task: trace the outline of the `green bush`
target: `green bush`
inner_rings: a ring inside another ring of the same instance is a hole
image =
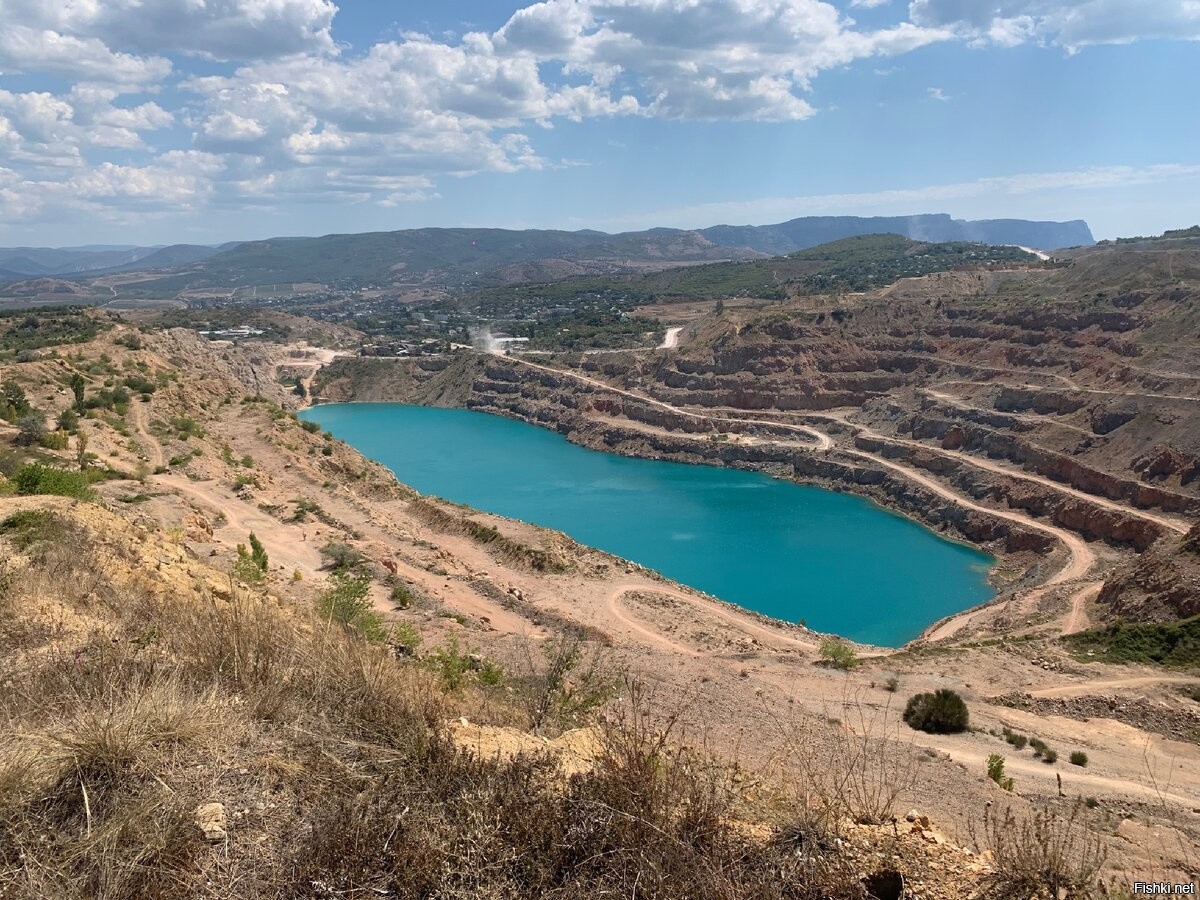
[[[92,480],[87,473],[75,472],[35,463],[25,464],[12,478],[19,495],[54,495],[70,497],[82,500],[94,500],[95,493],[91,486]]]
[[[1069,757],[1069,761],[1073,765],[1081,767],[1086,767],[1089,761],[1088,756],[1085,752],[1079,751],[1072,751]]]
[[[1017,750],[1022,750],[1028,744],[1029,740],[1026,735],[1015,733],[1006,727],[1003,733],[1006,741]]]
[[[26,510],[11,514],[0,523],[0,532],[6,536],[18,550],[25,550],[37,543],[56,539],[61,533],[61,526],[53,514],[44,510]]]
[[[1042,752],[1042,759],[1045,764],[1053,764],[1057,762],[1058,758],[1058,752],[1052,749],[1047,749]]]
[[[471,653],[461,650],[456,637],[452,635],[444,645],[433,650],[425,660],[426,664],[440,676],[446,688],[451,691],[456,691],[464,685],[472,668]]]
[[[969,722],[969,714],[965,703],[955,691],[942,688],[933,693],[921,693],[910,698],[903,713],[903,719],[911,727],[928,733],[941,734],[955,733],[965,731]]]
[[[412,654],[422,642],[422,637],[412,623],[406,622],[399,622],[392,629],[391,635],[393,643],[407,653]]]
[[[370,641],[381,641],[387,638],[389,632],[381,615],[374,610],[369,596],[370,578],[365,575],[353,577],[338,570],[330,575],[327,588],[317,600],[316,609],[321,618],[359,632]]]
[[[994,782],[1004,790],[1010,792],[1014,790],[1014,780],[1010,777],[1006,777],[1004,773],[1005,759],[998,754],[991,754],[988,758],[986,765],[988,778]]]
[[[1088,654],[1088,658],[1103,662],[1154,664],[1171,667],[1190,668],[1200,666],[1200,615],[1174,622],[1160,623],[1129,623],[1117,622],[1105,629],[1083,632],[1064,638],[1072,650],[1079,654]]]
[[[859,664],[859,660],[853,647],[844,641],[837,639],[830,639],[822,643],[820,650],[820,658],[823,663],[833,668],[844,670],[849,670],[854,668]]]
[[[395,605],[401,609],[408,609],[413,603],[414,597],[411,591],[407,586],[398,584],[392,588],[390,598]]]
[[[69,441],[68,433],[64,431],[44,432],[40,437],[38,442],[41,447],[52,450],[67,450]]]

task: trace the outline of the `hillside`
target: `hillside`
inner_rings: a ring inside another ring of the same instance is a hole
[[[901,875],[925,897],[1030,896],[1048,883],[1075,885],[1073,896],[1100,896],[1100,881],[1124,884],[1127,870],[1183,878],[1198,842],[1189,807],[1200,786],[1198,745],[1176,738],[1191,703],[1151,668],[1080,661],[1048,634],[886,653],[860,647],[850,670],[830,668],[822,651],[829,637],[751,615],[553,532],[414,494],[378,466],[288,412],[301,398],[292,386],[325,368],[335,351],[302,343],[212,345],[187,329],[138,328],[99,311],[72,311],[66,321],[16,319],[27,355],[3,358],[7,424],[0,424],[0,681],[0,893],[17,898],[448,896],[834,897],[861,900]],[[626,413],[561,372],[513,369],[520,362],[466,353],[382,363],[396,380],[365,372],[379,394],[432,388],[431,375],[486,400],[506,377],[510,404],[551,393],[606,413],[614,436]],[[905,697],[952,685],[968,702],[973,730],[947,735],[914,731],[900,719]],[[1141,679],[1154,705],[1122,700],[1117,718],[1083,720],[1055,691],[1086,700],[1120,679]],[[1005,728],[1059,747],[1064,759],[1048,761],[1010,743]],[[1011,793],[986,776],[989,755],[1006,755]],[[1166,790],[1148,781],[1145,766],[1179,766]],[[615,379],[630,360],[613,357],[584,370]],[[691,333],[676,360],[682,372],[703,356]],[[310,330],[275,313],[281,337]],[[1069,765],[1066,752],[1087,748],[1088,766]],[[1016,690],[1038,694],[1024,707],[1005,700]],[[644,418],[642,441],[667,442]],[[744,314],[730,304],[713,331]],[[37,436],[22,405],[45,416]]]
[[[283,238],[242,243],[189,265],[182,260],[177,273],[148,279],[126,288],[137,295],[168,295],[180,291],[299,283],[348,288],[367,286],[418,286],[453,290],[576,277],[641,272],[689,263],[752,259],[788,253],[844,237],[890,231],[921,242],[962,241],[1056,246],[1069,235],[1075,244],[1091,244],[1091,237],[1084,223],[963,222],[941,215],[881,219],[856,218],[802,219],[761,229],[719,227],[695,231],[660,229],[611,235],[593,231],[473,229],[427,229],[303,238]],[[133,271],[138,267],[122,266],[120,270]]]
[[[580,308],[599,301],[620,306],[746,297],[778,301],[804,295],[855,292],[888,285],[900,279],[963,268],[983,268],[999,266],[1041,265],[1036,257],[1015,247],[960,243],[931,244],[893,235],[865,235],[844,239],[781,257],[675,267],[647,274],[568,278],[557,281],[488,288],[462,294],[456,300],[461,307],[478,310],[500,323],[530,315],[541,303]]]

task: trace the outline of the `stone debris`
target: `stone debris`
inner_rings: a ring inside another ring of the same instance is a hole
[[[212,842],[224,841],[228,837],[226,812],[223,804],[214,802],[202,805],[195,810],[194,821],[206,840]]]

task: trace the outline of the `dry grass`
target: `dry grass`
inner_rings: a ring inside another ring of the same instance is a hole
[[[567,778],[551,755],[485,760],[454,745],[442,728],[455,702],[425,668],[393,658],[386,649],[253,592],[183,600],[156,590],[133,572],[116,573],[119,547],[96,551],[96,537],[61,522],[70,543],[36,542],[27,550],[39,579],[6,579],[0,616],[14,622],[52,599],[81,626],[50,641],[19,648],[0,671],[0,897],[153,900],[169,898],[459,897],[858,898],[864,891],[846,866],[836,879],[788,840],[766,841],[735,823],[739,792],[730,771],[685,746],[674,720],[655,717],[640,685],[630,685],[604,718],[595,768]],[[223,803],[229,834],[217,844],[206,843],[193,818],[197,807]]]
[[[1076,801],[1065,813],[1052,809],[1039,809],[1022,816],[1009,807],[985,812],[981,831],[972,836],[979,846],[991,852],[995,865],[995,872],[991,879],[994,897],[1009,899],[1042,896],[1067,900],[1085,900],[1094,896],[1099,889],[1099,876],[1105,860],[1105,853],[1101,842],[1086,825],[1083,801]]]

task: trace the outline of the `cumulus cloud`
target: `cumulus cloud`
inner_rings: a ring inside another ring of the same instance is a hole
[[[69,84],[51,91],[0,91],[0,158],[5,163],[4,214],[41,215],[75,201],[83,209],[137,205],[148,208],[154,190],[181,203],[268,203],[273,196],[319,200],[336,197],[393,205],[435,198],[439,178],[560,166],[539,151],[533,136],[560,121],[625,116],[685,120],[801,121],[819,113],[814,87],[821,73],[862,60],[895,58],[932,43],[954,40],[1009,46],[1036,41],[1069,47],[1161,36],[1200,37],[1200,0],[909,0],[905,22],[898,2],[890,27],[864,27],[846,12],[889,5],[887,0],[712,0],[543,0],[520,7],[498,30],[454,36],[405,33],[355,54],[334,41],[332,26],[338,7],[324,0],[0,0],[0,72],[58,76]],[[931,87],[929,97],[943,101],[947,95]]]
[[[330,29],[337,7],[329,0],[82,0],[73,3],[60,0],[0,0],[0,18],[7,23],[18,23],[28,32],[54,36],[59,40],[79,39],[97,42],[116,50],[156,55],[178,52],[225,60],[251,60],[304,52],[329,52],[335,49]]]
[[[82,38],[49,30],[17,24],[10,18],[4,4],[0,2],[0,20],[5,21],[5,26],[0,32],[0,70],[33,73],[41,72],[76,79],[100,80],[122,85],[138,85],[154,83],[166,77],[173,69],[169,60],[157,55],[142,57],[113,50],[95,37]]]
[[[812,116],[814,109],[804,96],[818,72],[865,57],[901,53],[951,36],[945,29],[906,26],[878,32],[861,32],[831,4],[816,0],[547,0],[517,12],[490,40],[496,53],[561,61],[569,73],[586,74],[596,88],[624,84],[642,114],[681,119],[797,120]]]
[[[1200,4],[1193,0],[1142,0],[1133,4],[1127,0],[910,0],[909,11],[911,22],[924,27],[946,27],[980,43],[991,42],[1008,46],[1036,40],[1076,50],[1086,45],[1122,43],[1154,38],[1200,40]]]
[[[9,177],[0,179],[0,217],[9,222],[60,221],[68,216],[84,214],[97,220],[123,223],[148,216],[174,214],[198,207],[212,190],[213,178],[225,165],[219,157],[195,151],[170,151],[141,166],[104,162],[94,167],[80,169],[66,179],[40,179],[9,171]],[[4,132],[0,125],[0,141]]]

